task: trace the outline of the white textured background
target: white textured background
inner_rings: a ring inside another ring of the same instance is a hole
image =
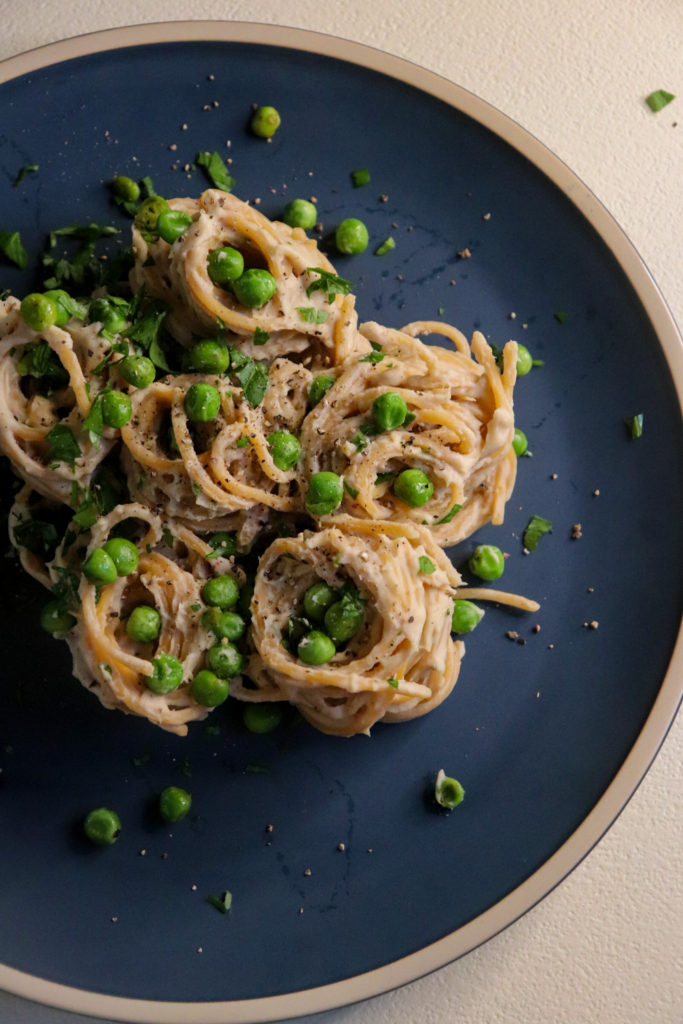
[[[50,0],[0,0],[0,58],[79,33],[143,22],[194,19],[258,21],[307,28],[356,40],[407,58],[466,87],[519,122],[558,155],[586,182],[626,231],[650,269],[680,326],[683,320],[683,4],[677,0],[414,0],[410,3],[385,0],[127,0],[82,0],[70,6]],[[560,887],[508,930],[462,960],[408,986],[365,1003],[305,1018],[312,1024],[683,1024],[683,724],[679,718],[646,779],[608,835]],[[81,1018],[0,994],[0,1024],[76,1024]],[[644,104],[644,96],[661,87],[679,98],[655,116]]]

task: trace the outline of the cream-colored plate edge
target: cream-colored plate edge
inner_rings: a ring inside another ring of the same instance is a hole
[[[318,988],[260,999],[207,1003],[172,1003],[121,998],[70,988],[0,965],[0,987],[17,995],[69,1011],[138,1024],[255,1024],[307,1015],[366,999],[410,982],[462,956],[505,928],[544,897],[580,862],[612,824],[648,770],[676,714],[683,689],[683,628],[657,699],[633,748],[601,799],[564,845],[521,885],[493,907],[451,935],[399,961],[351,979]],[[683,407],[683,344],[670,311],[635,248],[599,200],[561,160],[513,120],[463,88],[408,61],[358,43],[314,32],[271,25],[237,22],[193,21],[146,24],[97,32],[40,47],[0,63],[0,83],[63,61],[98,52],[136,45],[203,40],[255,43],[282,46],[318,53],[379,71],[441,99],[487,127],[524,155],[566,194],[610,248],[645,308],[668,360],[680,402]]]

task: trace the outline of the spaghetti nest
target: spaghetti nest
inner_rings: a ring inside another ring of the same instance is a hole
[[[103,587],[79,574],[72,547],[62,546],[50,566],[51,581],[64,593],[69,584],[72,588],[71,601],[66,602],[77,622],[66,636],[74,662],[74,673],[105,706],[141,716],[168,731],[185,736],[189,722],[205,718],[209,710],[192,697],[191,681],[203,663],[205,652],[213,644],[212,633],[203,627],[201,587],[212,575],[234,569],[233,559],[219,558],[210,561],[205,557],[213,551],[208,543],[188,528],[155,514],[137,503],[129,503],[100,518],[92,529],[84,555],[85,559],[125,526],[133,528],[126,531],[135,541],[140,555],[136,570]],[[160,617],[158,636],[152,641],[132,640],[125,626],[132,610],[140,606],[154,608]],[[162,668],[170,655],[182,666],[181,680],[169,693],[156,693],[148,684],[158,663]]]
[[[132,278],[135,290],[144,285],[148,293],[166,301],[170,307],[169,326],[181,344],[190,345],[193,337],[214,331],[218,321],[239,338],[243,350],[254,358],[260,355],[255,332],[267,333],[269,353],[273,356],[289,355],[321,367],[340,364],[355,352],[367,351],[367,343],[358,335],[354,296],[349,293],[336,293],[330,302],[318,283],[323,275],[335,276],[334,267],[302,229],[271,220],[235,196],[210,188],[198,199],[173,199],[168,205],[193,217],[191,227],[171,245],[160,238],[150,240],[141,229],[133,231],[133,246],[136,258]],[[225,245],[240,251],[249,269],[266,269],[278,285],[271,299],[257,309],[244,308],[227,286],[215,283],[209,272],[209,255]]]
[[[73,321],[65,328],[53,325],[41,332],[32,331],[21,318],[19,300],[12,296],[0,304],[0,451],[8,457],[19,476],[45,497],[69,504],[76,489],[88,488],[99,465],[117,441],[117,431],[103,427],[95,438],[88,430],[88,417],[100,393],[108,386],[106,372],[98,375],[94,372],[106,359],[111,343],[99,334],[100,324],[84,326]]]
[[[236,523],[245,531],[242,547],[249,547],[253,536],[247,524],[264,522],[270,511],[292,512],[301,507],[301,474],[297,467],[282,470],[275,463],[268,438],[277,432],[298,433],[307,411],[307,391],[313,376],[305,367],[279,357],[262,374],[264,395],[257,405],[248,397],[244,388],[223,377],[194,374],[167,376],[132,394],[133,413],[128,424],[121,431],[124,464],[130,496],[151,507],[164,507],[167,515],[192,523],[228,529]],[[221,407],[216,417],[206,424],[193,423],[188,417],[184,400],[190,385],[204,382],[218,389]],[[229,522],[223,517],[238,513]]]
[[[274,541],[260,559],[252,602],[252,639],[255,651],[248,664],[248,675],[257,688],[234,687],[235,695],[246,701],[287,700],[310,722],[325,733],[345,735],[368,731],[378,720],[399,721],[429,712],[447,697],[455,683],[464,646],[451,638],[451,619],[454,597],[461,578],[425,528],[408,523],[364,522],[342,515],[320,522],[320,530]],[[294,648],[297,629],[311,628],[305,619],[304,594],[320,580],[359,603],[364,611],[362,625],[326,665],[311,667],[301,664]]]
[[[53,593],[40,621],[71,648],[75,676],[104,703],[180,734],[230,695],[243,702],[289,701],[317,728],[339,736],[368,731],[375,722],[398,722],[426,713],[446,699],[456,681],[465,646],[451,635],[454,601],[468,593],[442,549],[466,538],[486,522],[500,523],[515,480],[513,396],[518,346],[509,341],[498,360],[479,332],[469,341],[449,325],[423,321],[395,330],[372,322],[358,327],[353,290],[304,231],[269,219],[232,195],[211,188],[196,199],[159,200],[181,229],[168,231],[136,216],[130,287],[99,288],[95,297],[71,297],[37,330],[35,317],[13,296],[0,304],[0,447],[22,482],[10,514],[9,534],[25,569]],[[214,255],[227,249],[243,268],[234,280],[217,282]],[[471,595],[532,610],[536,603],[495,591],[478,590]],[[238,283],[252,271],[268,288],[259,298]],[[155,631],[128,628],[140,607]],[[398,484],[412,473],[424,490],[416,497]],[[113,561],[125,539],[128,562]]]
[[[514,430],[513,393],[517,347],[513,342],[505,346],[502,373],[483,335],[475,332],[471,350],[463,335],[441,323],[418,322],[396,332],[373,322],[364,324],[360,330],[373,346],[372,356],[346,362],[329,391],[305,421],[302,438],[307,476],[324,470],[343,475],[345,484],[344,509],[349,515],[374,520],[427,524],[437,543],[445,547],[463,540],[486,522],[502,523],[505,503],[513,488],[517,462],[512,446]],[[412,468],[422,469],[433,483],[433,494],[427,503],[413,509],[395,495],[392,486],[399,472]],[[373,416],[373,403],[387,392],[402,398],[407,412],[404,422],[392,430],[380,430]],[[457,345],[455,351],[423,344],[415,335],[423,333],[443,334]]]

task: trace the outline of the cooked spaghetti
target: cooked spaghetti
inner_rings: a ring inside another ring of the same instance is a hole
[[[70,645],[75,676],[108,707],[135,714],[179,735],[228,696],[247,703],[286,701],[322,732],[347,736],[428,713],[447,697],[456,682],[465,644],[451,633],[454,601],[472,596],[532,610],[537,603],[487,588],[467,589],[444,551],[487,523],[500,524],[515,481],[513,394],[518,346],[509,341],[498,359],[480,332],[469,341],[451,326],[426,320],[395,330],[372,322],[358,326],[353,290],[304,231],[272,220],[224,191],[209,189],[198,199],[154,200],[182,226],[178,232],[161,231],[161,221],[136,216],[129,284],[77,301],[59,291],[32,298],[48,319],[40,323],[15,296],[0,303],[0,447],[22,482],[10,514],[10,537],[26,570],[52,592],[42,625]],[[216,272],[216,256],[227,253],[240,265],[236,276],[227,281]],[[246,291],[246,279],[251,271],[265,290],[261,295]],[[401,486],[412,474],[423,489],[417,497]]]

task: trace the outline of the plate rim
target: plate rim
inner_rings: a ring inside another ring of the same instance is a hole
[[[577,867],[610,828],[645,777],[669,731],[683,697],[683,629],[681,625],[660,689],[641,731],[610,784],[582,822],[556,852],[507,896],[448,936],[391,963],[342,981],[276,996],[200,1003],[126,998],[67,986],[0,964],[0,987],[15,995],[67,1011],[140,1024],[250,1024],[295,1018],[348,1005],[389,991],[424,976],[465,955],[512,924],[544,898]],[[363,43],[325,33],[267,23],[200,19],[151,22],[99,30],[42,45],[0,61],[0,84],[69,60],[124,48],[182,42],[249,43],[311,52],[377,71],[445,102],[484,126],[526,158],[567,197],[608,247],[642,304],[667,361],[680,406],[683,412],[683,339],[665,299],[636,248],[603,203],[566,163],[519,123],[467,89],[415,63]]]

